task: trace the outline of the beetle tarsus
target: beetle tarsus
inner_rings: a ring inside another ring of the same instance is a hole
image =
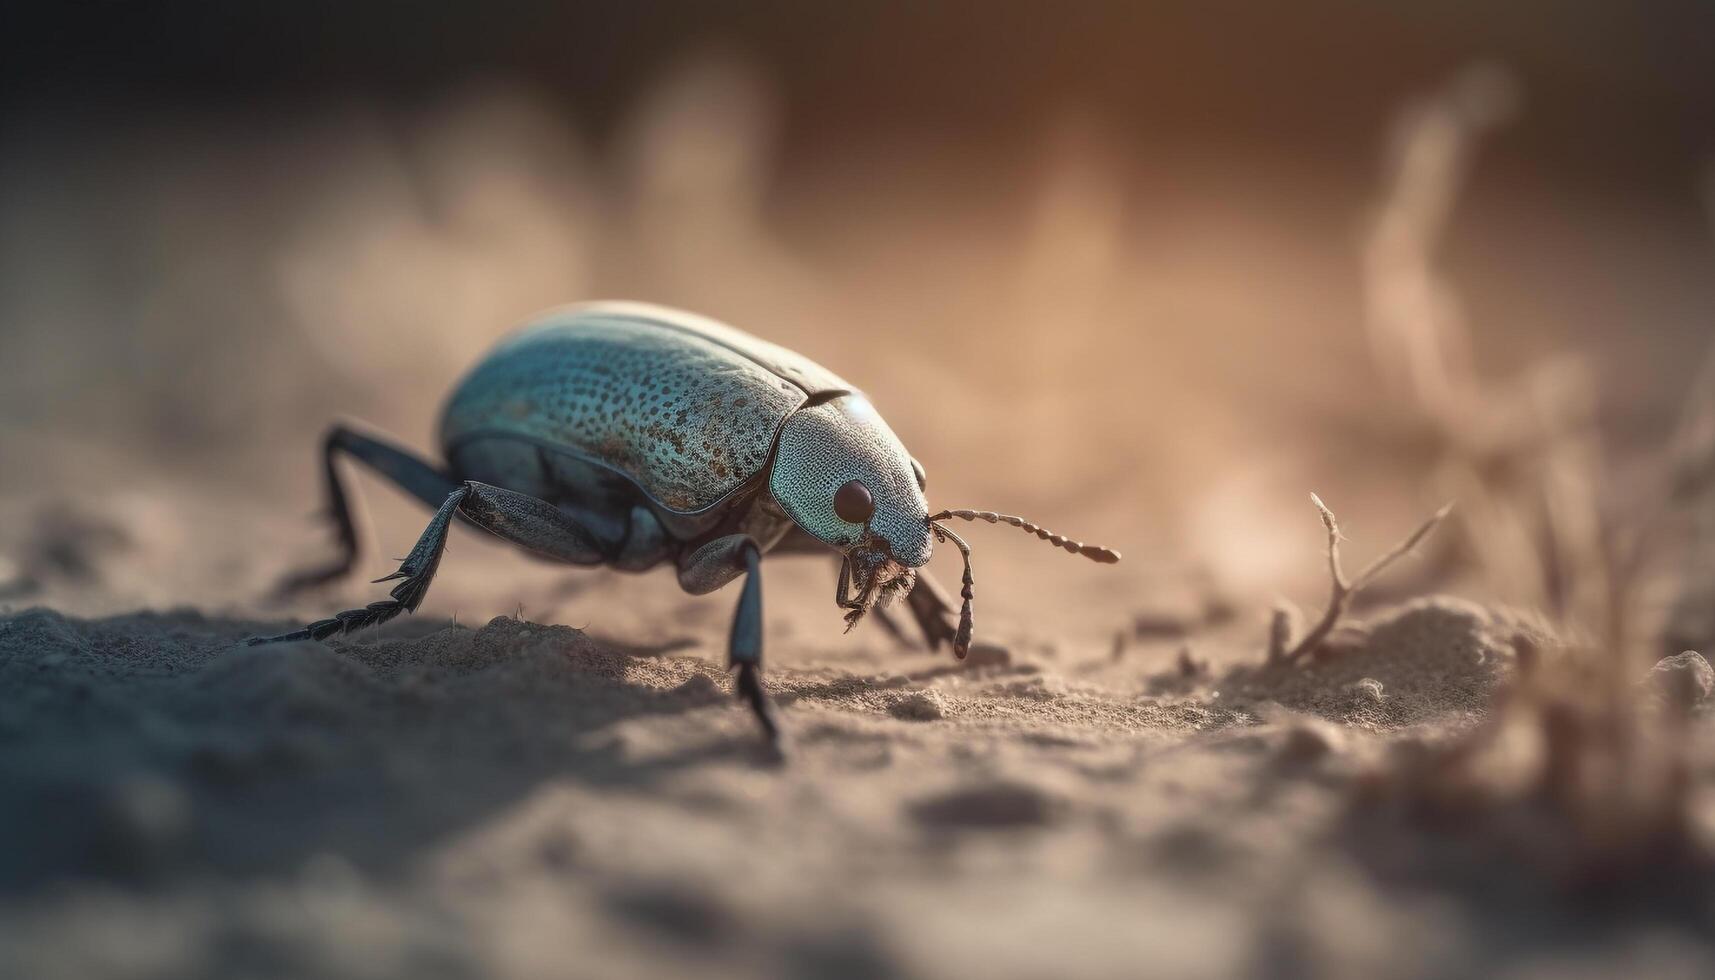
[[[403,613],[414,612],[421,604],[438,568],[453,517],[469,492],[468,487],[459,487],[448,495],[412,550],[395,573],[380,581],[403,579],[390,591],[390,598],[371,603],[363,608],[340,612],[333,617],[312,623],[301,629],[269,637],[255,637],[245,641],[251,645],[302,640],[321,640],[382,624]]]
[[[734,545],[746,576],[734,617],[729,642],[729,662],[738,668],[735,690],[739,697],[752,708],[769,744],[777,746],[781,732],[772,706],[761,681],[761,664],[763,649],[763,628],[761,578],[761,553],[754,541],[744,538]]]
[[[738,667],[738,672],[735,682],[735,692],[740,700],[750,706],[757,718],[765,737],[770,744],[778,744],[780,737],[780,729],[774,708],[762,684],[760,665],[753,663],[740,663]]]
[[[382,624],[403,612],[412,611],[405,603],[391,599],[377,601],[361,609],[344,611],[329,619],[318,621],[298,630],[269,637],[253,637],[246,640],[247,645],[256,645],[307,640],[320,641],[331,637]]]

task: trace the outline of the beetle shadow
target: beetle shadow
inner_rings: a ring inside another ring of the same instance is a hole
[[[597,644],[630,657],[641,658],[661,658],[683,651],[696,648],[702,644],[697,638],[688,636],[677,637],[651,643],[637,643],[618,640],[606,635],[591,633],[590,638]]]
[[[712,665],[642,657],[597,643],[577,630],[501,618],[481,628],[380,630],[353,640],[246,647],[238,641],[263,630],[257,623],[209,619],[189,612],[77,620],[39,609],[0,618],[0,713],[7,737],[0,740],[0,836],[0,895],[25,895],[75,877],[148,887],[208,872],[236,878],[294,874],[319,853],[337,854],[372,876],[400,875],[438,844],[490,822],[547,783],[564,782],[606,788],[646,786],[687,768],[722,762],[768,766],[778,761],[747,728],[729,738],[701,733],[686,752],[638,761],[627,753],[622,734],[627,720],[682,715],[732,703]]]

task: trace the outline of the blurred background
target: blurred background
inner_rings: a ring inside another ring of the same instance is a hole
[[[1588,400],[1608,447],[1653,447],[1673,425],[1715,321],[1715,250],[1699,189],[1715,138],[1715,8],[1695,0],[1644,4],[1074,3],[797,4],[669,2],[8,5],[0,32],[0,496],[12,564],[43,565],[42,520],[100,542],[103,519],[160,561],[107,603],[242,600],[287,559],[318,555],[302,515],[317,499],[315,440],[332,417],[357,417],[430,451],[439,399],[490,343],[535,311],[569,301],[620,296],[686,306],[803,351],[863,385],[929,470],[938,505],[1009,508],[1140,554],[1185,556],[1240,592],[1314,571],[1317,530],[1302,493],[1316,487],[1375,542],[1447,496],[1408,417],[1436,416],[1434,388],[1482,383],[1532,399],[1525,375],[1552,357],[1577,356],[1572,387]],[[422,517],[406,507],[382,540],[410,541]]]
[[[738,0],[44,4],[0,2],[0,841],[0,974],[35,977],[610,976],[1715,976],[1715,765],[1709,665],[1715,629],[1715,3],[1572,2],[742,2]],[[688,598],[663,568],[644,577],[541,567],[461,530],[420,615],[349,640],[249,648],[238,639],[368,602],[426,522],[423,508],[367,475],[353,480],[365,551],[353,580],[288,603],[267,598],[283,570],[327,560],[317,443],[333,419],[358,419],[433,457],[439,401],[494,341],[543,308],[602,297],[684,306],[803,352],[863,387],[927,470],[932,505],[1006,510],[1126,553],[1117,567],[1072,561],[1006,529],[971,528],[981,655],[959,665],[864,627],[840,634],[831,567],[767,563],[769,684],[793,737],[788,765],[757,764],[753,721],[730,703],[724,645],[735,592]],[[1371,625],[1285,655],[1328,595],[1313,489],[1337,511],[1354,572],[1450,499],[1456,514],[1353,609]]]

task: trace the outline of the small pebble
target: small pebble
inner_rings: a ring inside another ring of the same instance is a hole
[[[1715,691],[1715,670],[1699,652],[1687,650],[1680,654],[1662,659],[1651,670],[1643,681],[1669,702],[1688,709],[1707,701]]]
[[[895,718],[911,721],[927,721],[940,720],[945,717],[945,702],[937,691],[930,690],[912,692],[889,707],[889,713]]]

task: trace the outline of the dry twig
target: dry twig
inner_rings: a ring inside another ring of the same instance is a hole
[[[1332,585],[1329,603],[1321,618],[1313,628],[1289,650],[1279,655],[1278,660],[1290,663],[1316,649],[1334,629],[1344,615],[1353,597],[1390,565],[1411,551],[1443,521],[1453,508],[1451,503],[1445,505],[1394,548],[1371,562],[1353,579],[1347,580],[1342,567],[1339,550],[1340,534],[1336,516],[1313,492],[1310,498],[1318,510],[1327,533],[1327,554]],[[1271,659],[1280,644],[1271,637]]]

